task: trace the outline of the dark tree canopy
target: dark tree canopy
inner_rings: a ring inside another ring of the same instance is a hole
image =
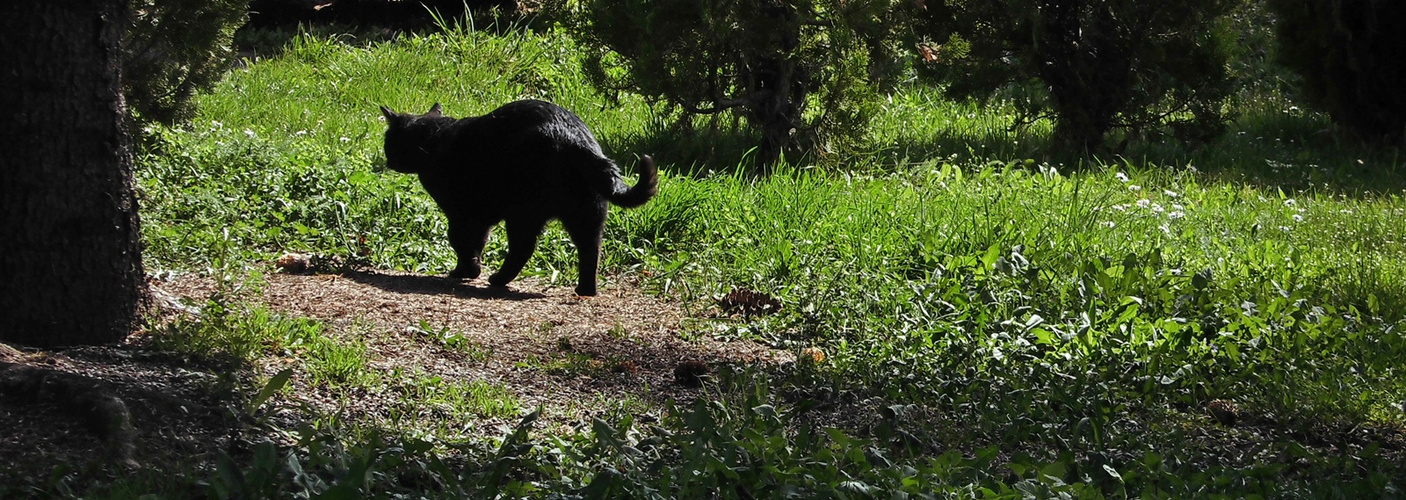
[[[990,1],[949,0],[915,2],[914,14],[923,74],[944,84],[953,97],[985,99],[1012,89],[1027,89],[1015,100],[1028,120],[1050,116],[1055,122],[1055,139],[1062,147],[1086,151],[1099,148],[1112,130],[1124,130],[1135,134],[1167,129],[1182,139],[1200,139],[1219,134],[1223,128],[1222,103],[1232,90],[1220,19],[1235,3],[1229,0],[1197,0],[1181,2],[1159,2],[1140,0],[1012,0]]]
[[[194,111],[191,101],[197,92],[210,89],[232,65],[235,55],[231,46],[235,30],[242,26],[247,16],[248,0],[130,0],[126,28],[123,35],[123,72],[124,96],[129,106],[145,120],[170,123],[188,118]]]
[[[769,0],[588,0],[572,19],[577,36],[587,48],[586,70],[598,87],[608,90],[629,90],[675,105],[690,114],[707,115],[727,112],[740,114],[761,136],[759,148],[763,163],[773,163],[785,149],[799,151],[827,140],[841,141],[860,132],[877,103],[877,88],[884,84],[894,68],[893,31],[903,24],[896,19],[898,2],[887,0],[811,0],[791,1]]]
[[[1406,23],[1406,3],[1398,0],[1269,0],[1269,5],[1278,17],[1277,34],[1280,46],[1280,61],[1303,78],[1303,92],[1309,104],[1327,113],[1338,123],[1367,140],[1406,143],[1406,60],[1406,36],[1400,31]]]

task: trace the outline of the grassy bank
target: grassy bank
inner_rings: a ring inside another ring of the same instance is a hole
[[[379,104],[419,112],[440,101],[450,115],[480,114],[514,98],[547,98],[578,112],[622,164],[641,152],[655,155],[666,171],[659,196],[640,210],[615,210],[607,228],[604,273],[644,276],[646,286],[696,312],[736,286],[761,291],[782,301],[781,314],[749,318],[699,318],[679,335],[742,338],[795,351],[815,346],[828,355],[824,361],[724,376],[708,391],[717,404],[680,402],[658,424],[600,420],[578,434],[528,435],[525,426],[480,451],[468,444],[454,467],[438,460],[445,449],[378,429],[368,444],[337,433],[305,434],[302,448],[276,451],[363,492],[425,491],[447,494],[691,496],[735,484],[758,496],[804,491],[861,497],[895,491],[963,496],[1078,495],[1377,495],[1403,487],[1406,336],[1400,331],[1406,299],[1406,206],[1397,156],[1330,138],[1325,122],[1276,97],[1243,102],[1243,117],[1222,141],[1197,149],[1133,145],[1124,155],[1074,165],[1041,158],[1041,128],[1009,133],[1001,106],[944,102],[922,88],[901,92],[872,126],[870,152],[850,158],[824,158],[827,169],[789,164],[766,176],[749,174],[743,137],[726,127],[680,127],[675,117],[632,96],[607,101],[582,82],[569,40],[555,33],[492,35],[462,31],[367,45],[298,37],[278,57],[250,62],[200,101],[201,115],[187,127],[150,131],[138,173],[150,270],[240,273],[287,251],[313,252],[340,264],[443,274],[451,265],[442,217],[412,177],[381,171]],[[544,237],[528,273],[573,277],[574,250],[555,226]],[[313,448],[375,463],[386,475],[372,481],[320,461]],[[267,468],[269,486],[297,492],[270,457],[260,454],[221,467],[250,472]],[[1240,409],[1237,427],[1218,424],[1205,410],[1212,400],[1232,400]],[[495,237],[484,257],[490,268],[503,259],[504,242]]]

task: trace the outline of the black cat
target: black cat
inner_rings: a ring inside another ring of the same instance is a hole
[[[641,158],[640,179],[633,188],[625,184],[615,163],[605,156],[591,132],[579,117],[560,106],[534,99],[512,102],[482,116],[457,119],[443,115],[437,103],[424,115],[397,113],[382,106],[388,127],[385,136],[385,153],[388,169],[416,175],[447,217],[449,242],[458,256],[457,267],[448,274],[451,279],[477,278],[481,270],[480,256],[493,226],[505,220],[509,253],[502,267],[488,279],[491,285],[504,286],[516,277],[533,252],[538,238],[548,220],[559,219],[579,251],[577,295],[595,295],[601,239],[609,202],[627,208],[641,206],[655,195],[658,181],[657,170],[649,155]]]

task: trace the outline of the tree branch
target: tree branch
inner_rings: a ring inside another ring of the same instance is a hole
[[[713,99],[713,106],[709,108],[701,108],[689,102],[680,101],[677,103],[687,111],[694,114],[716,114],[729,109],[747,105],[751,103],[763,100],[772,92],[769,90],[762,90],[739,98],[731,99]]]

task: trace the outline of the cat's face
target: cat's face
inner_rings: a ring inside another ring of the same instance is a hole
[[[386,119],[387,127],[384,142],[385,155],[387,162],[386,166],[392,170],[403,173],[420,173],[431,161],[434,147],[431,141],[433,134],[444,122],[440,106],[437,102],[426,114],[420,115],[395,112],[384,106],[379,107]]]

